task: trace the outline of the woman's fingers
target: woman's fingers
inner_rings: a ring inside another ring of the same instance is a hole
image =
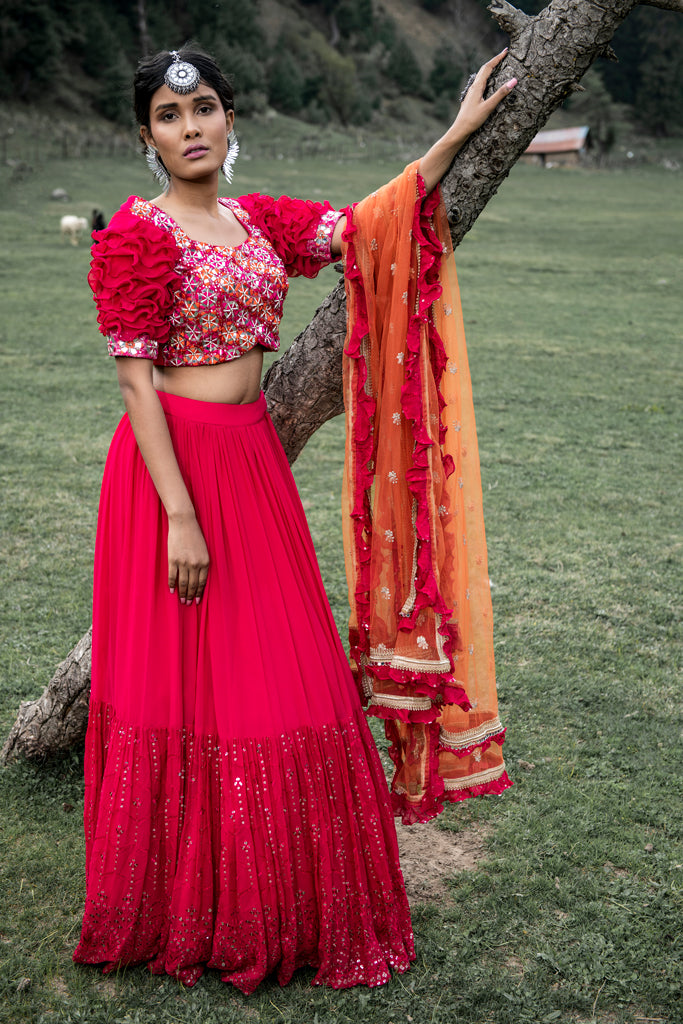
[[[505,47],[501,52],[491,58],[486,64],[492,68],[496,66],[503,60],[505,56],[508,52],[508,47]]]
[[[505,83],[485,101],[491,110],[495,108],[502,99],[512,91],[517,84],[517,78],[513,77]]]
[[[470,88],[465,95],[462,106],[463,118],[472,124],[472,131],[481,125],[497,106],[503,98],[513,90],[517,83],[517,78],[511,78],[494,92],[490,97],[484,99],[484,95],[490,76],[505,57],[508,52],[506,48],[480,67]]]
[[[201,599],[204,591],[208,575],[208,568],[200,569],[197,567],[180,566],[178,573],[177,591],[179,600],[183,604],[191,604],[193,601]]]
[[[209,553],[201,530],[193,515],[190,519],[170,522],[168,540],[168,575],[170,592],[177,591],[179,601],[184,605],[200,600],[204,592],[208,575],[209,561]]]
[[[477,90],[482,96],[489,78],[494,70],[501,62],[507,54],[508,49],[506,48],[482,65],[476,74],[473,84],[477,86]]]
[[[199,567],[193,567],[189,569],[185,600],[188,604],[192,603],[197,597],[199,592],[200,576],[200,571]]]
[[[205,588],[208,577],[208,567],[200,569],[198,583],[195,596],[196,604],[201,601]]]
[[[187,603],[187,597],[189,578],[189,571],[187,567],[180,565],[178,572],[178,588],[177,586],[179,600],[183,604]]]

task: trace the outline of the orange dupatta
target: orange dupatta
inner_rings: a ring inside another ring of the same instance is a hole
[[[438,188],[427,196],[415,162],[396,179],[348,211],[344,243],[348,320],[344,359],[344,385],[347,431],[343,503],[345,558],[349,591],[351,662],[369,713],[384,719],[395,771],[391,789],[394,809],[406,823],[429,820],[441,811],[444,803],[486,793],[499,793],[510,786],[502,755],[504,730],[498,716],[493,652],[492,619],[476,431],[461,309],[448,223]]]

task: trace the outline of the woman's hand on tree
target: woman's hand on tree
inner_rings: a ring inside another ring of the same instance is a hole
[[[453,126],[468,137],[483,124],[504,97],[510,93],[517,83],[517,78],[510,79],[488,98],[484,99],[484,93],[490,76],[506,55],[509,50],[505,49],[483,65],[476,74],[462,101],[461,106]]]
[[[472,133],[482,125],[499,104],[514,88],[518,80],[514,78],[509,80],[489,97],[485,99],[484,94],[490,76],[507,54],[507,48],[481,66],[466,93],[457,116],[451,127],[421,160],[419,169],[428,193],[436,186],[448,169],[454,157]]]
[[[190,604],[194,599],[198,604],[202,597],[208,577],[209,561],[209,554],[203,534],[194,514],[169,518],[168,543],[168,582],[171,593],[177,590],[181,603]]]

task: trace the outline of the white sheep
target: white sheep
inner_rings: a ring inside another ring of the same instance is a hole
[[[64,215],[60,221],[61,232],[63,239],[69,239],[72,245],[76,246],[82,233],[88,230],[88,223],[86,218],[69,215]]]

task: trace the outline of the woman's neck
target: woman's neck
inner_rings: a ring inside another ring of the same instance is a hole
[[[217,219],[220,215],[217,194],[217,176],[212,176],[212,181],[191,182],[173,179],[167,192],[154,203],[169,213],[181,212],[190,217],[195,218],[208,217]]]

